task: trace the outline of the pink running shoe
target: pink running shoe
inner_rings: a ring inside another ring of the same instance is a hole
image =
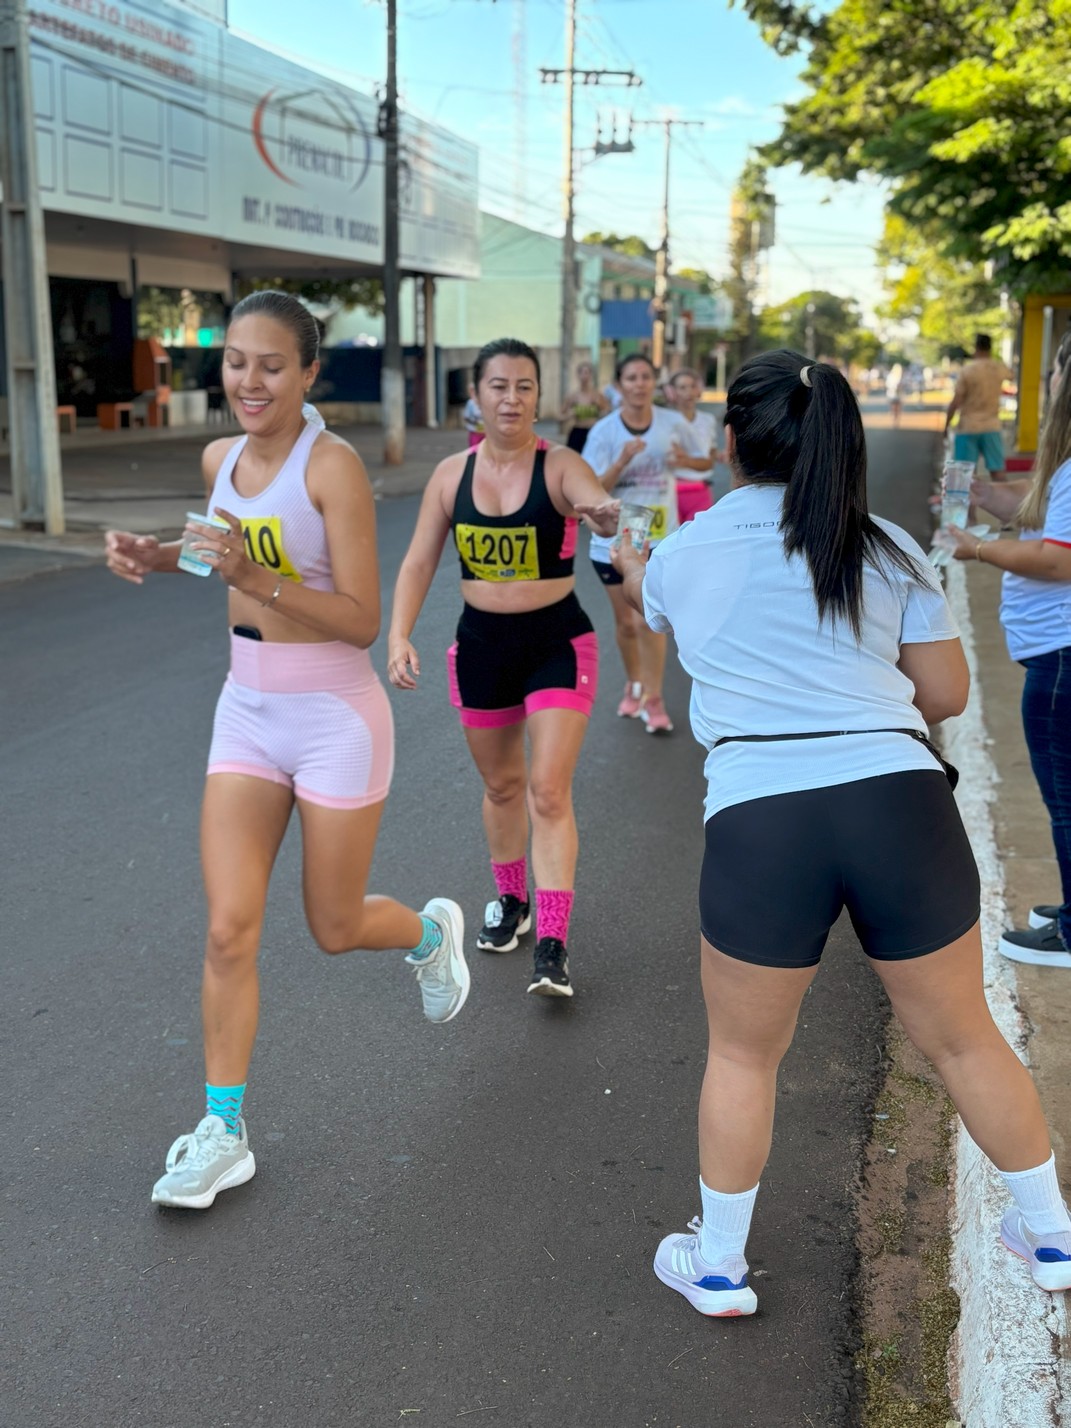
[[[647,734],[667,734],[673,731],[674,726],[666,710],[663,699],[659,696],[645,699],[638,715],[645,725]]]
[[[643,705],[642,694],[642,685],[637,682],[626,683],[624,694],[617,708],[617,717],[634,718],[640,716]]]

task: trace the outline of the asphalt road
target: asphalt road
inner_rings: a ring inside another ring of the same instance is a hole
[[[3,992],[0,1061],[7,1113],[0,1235],[0,1421],[14,1428],[378,1428],[382,1425],[562,1428],[840,1428],[857,1420],[854,1191],[880,1061],[885,1005],[847,926],[836,931],[781,1078],[777,1135],[749,1246],[760,1311],[753,1320],[706,1321],[655,1280],[649,1262],[657,1241],[699,1211],[693,1122],[704,1054],[695,894],[701,851],[701,751],[686,732],[686,682],[674,664],[667,693],[679,732],[660,742],[612,714],[621,677],[605,596],[582,560],[579,590],[603,641],[603,688],[576,783],[582,850],[570,959],[579,994],[571,1004],[526,998],[528,955],[472,956],[473,994],[461,1017],[441,1029],[427,1024],[400,954],[324,958],[303,928],[297,828],[288,836],[274,881],[263,955],[263,1018],[246,1106],[259,1173],[204,1214],[155,1210],[147,1197],[172,1137],[192,1128],[202,1111],[197,997],[203,921],[196,838],[201,772],[225,654],[223,596],[216,582],[163,578],[136,591],[84,565],[0,586]],[[492,890],[479,820],[479,788],[448,701],[442,657],[459,607],[453,563],[445,560],[417,633],[427,672],[417,695],[393,695],[400,756],[372,885],[420,904],[434,892],[457,896],[473,926]],[[883,430],[872,441],[871,506],[924,537],[934,435]],[[414,500],[381,503],[381,546],[388,589],[412,525]]]

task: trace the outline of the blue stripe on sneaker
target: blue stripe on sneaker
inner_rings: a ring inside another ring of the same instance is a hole
[[[1064,1263],[1071,1262],[1071,1255],[1064,1253],[1053,1247],[1043,1247],[1035,1250],[1035,1258],[1042,1263]]]
[[[709,1275],[695,1282],[696,1287],[706,1290],[739,1290],[747,1287],[747,1278],[746,1274],[737,1282],[733,1282],[726,1276]]]

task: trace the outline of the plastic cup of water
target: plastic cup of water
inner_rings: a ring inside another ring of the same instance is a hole
[[[203,577],[212,574],[215,569],[214,565],[204,559],[204,552],[194,547],[208,534],[218,531],[229,532],[231,526],[224,520],[214,516],[191,512],[187,512],[187,522],[201,526],[204,530],[197,532],[188,530],[184,532],[182,545],[177,563],[178,568],[184,572]]]
[[[622,502],[620,507],[617,536],[619,545],[621,536],[627,531],[630,535],[633,547],[637,552],[641,552],[650,532],[655,514],[654,509],[641,505]]]
[[[942,475],[942,492],[941,525],[966,529],[971,500],[970,487],[975,471],[974,462],[950,460],[944,463]]]

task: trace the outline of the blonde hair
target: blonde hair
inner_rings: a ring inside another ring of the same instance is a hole
[[[1044,527],[1049,485],[1057,469],[1071,457],[1071,328],[1061,340],[1053,365],[1060,370],[1060,375],[1056,390],[1052,396],[1039,441],[1031,487],[1015,515],[1015,524],[1019,529],[1036,530]]]

